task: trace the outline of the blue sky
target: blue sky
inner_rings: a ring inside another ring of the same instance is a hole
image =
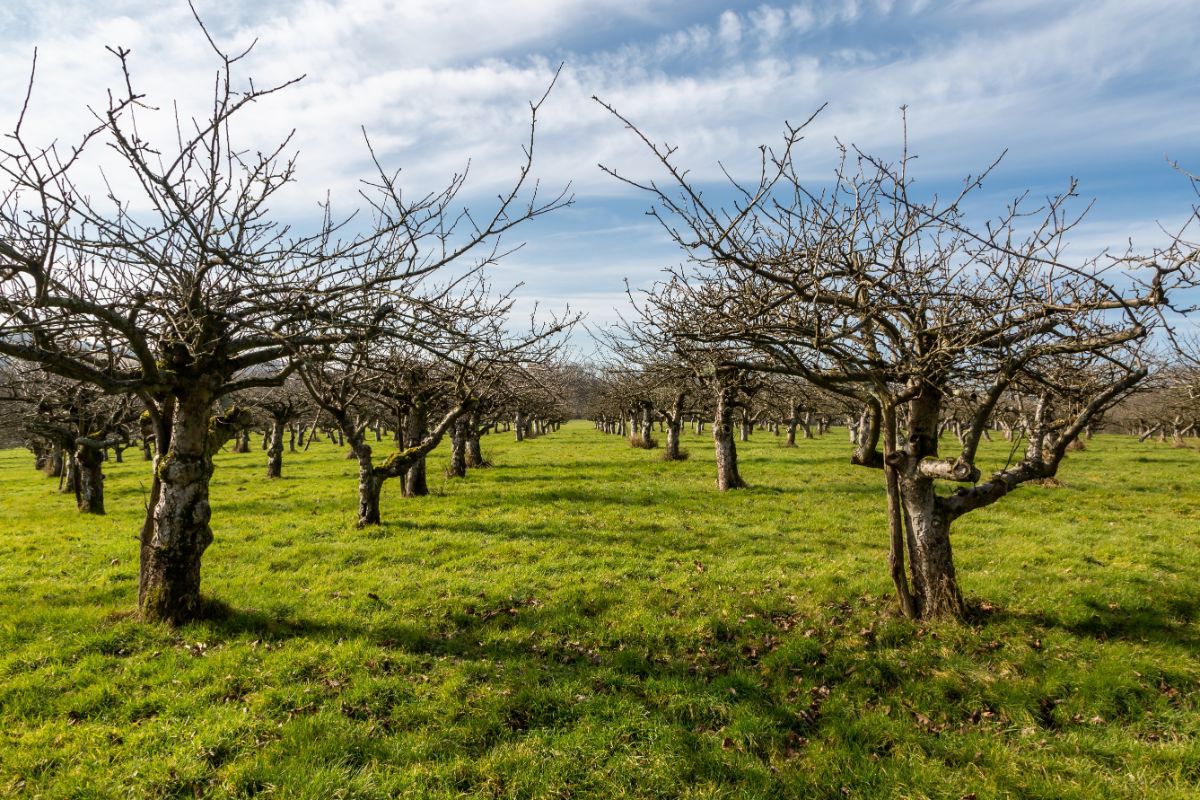
[[[638,122],[655,140],[675,144],[696,180],[716,181],[719,160],[738,172],[750,168],[758,145],[778,141],[784,120],[798,121],[828,102],[800,153],[805,175],[817,182],[829,176],[837,138],[894,158],[901,136],[899,107],[905,104],[919,187],[947,190],[1009,149],[983,196],[996,204],[1028,187],[1036,194],[1053,193],[1073,175],[1097,206],[1074,240],[1079,251],[1162,242],[1156,223],[1176,224],[1189,214],[1195,195],[1166,159],[1200,172],[1200,4],[1194,0],[1143,0],[1139,2],[878,0],[754,3],[617,0],[448,0],[432,3],[367,0],[243,3],[196,0],[215,35],[232,49],[259,39],[246,71],[260,82],[308,74],[304,81],[247,116],[243,141],[263,145],[295,127],[301,178],[279,205],[279,213],[303,225],[327,189],[348,204],[358,178],[370,176],[358,129],[365,125],[388,166],[401,167],[413,192],[434,189],[471,158],[473,194],[483,203],[510,178],[519,161],[528,101],[539,95],[559,61],[565,71],[544,110],[536,171],[547,188],[572,183],[577,205],[522,231],[526,246],[496,270],[498,283],[525,282],[520,298],[560,308],[568,302],[602,323],[622,301],[623,279],[642,286],[681,257],[644,213],[648,203],[597,170],[600,161],[640,178],[654,175],[641,147],[589,98],[596,93]],[[125,0],[104,3],[9,0],[0,7],[0,106],[15,116],[34,46],[39,47],[39,73],[31,124],[42,137],[68,136],[87,124],[86,104],[99,104],[117,76],[104,44],[132,47],[134,69],[151,99],[200,111],[215,67],[184,3]]]

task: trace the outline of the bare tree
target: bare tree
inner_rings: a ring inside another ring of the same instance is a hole
[[[442,190],[412,199],[402,197],[394,175],[383,174],[371,188],[374,219],[364,232],[345,237],[329,211],[314,235],[298,235],[272,219],[268,204],[295,175],[287,140],[268,151],[243,150],[229,138],[241,111],[295,82],[262,88],[235,75],[244,54],[230,56],[212,44],[220,64],[209,116],[179,127],[174,142],[151,143],[141,134],[137,117],[154,111],[134,88],[127,49],[113,50],[126,79],[76,147],[35,146],[23,132],[24,109],[0,157],[7,188],[0,189],[0,354],[41,364],[45,369],[111,393],[137,396],[146,407],[158,450],[142,542],[138,604],[145,618],[180,623],[200,612],[200,561],[212,538],[208,492],[215,451],[248,421],[237,408],[214,416],[219,399],[236,391],[280,384],[295,367],[291,357],[300,347],[320,345],[338,336],[328,323],[368,287],[393,285],[439,269],[479,250],[481,262],[497,255],[498,235],[520,222],[567,203],[563,194],[544,202],[525,187],[530,180],[533,126],[515,182],[483,218],[457,203],[467,175],[455,175]],[[111,152],[110,181],[99,196],[89,195],[78,178],[82,149],[101,140]],[[136,187],[137,198],[117,198],[117,185]]]
[[[128,396],[107,396],[91,384],[69,380],[34,367],[21,370],[16,369],[4,371],[0,393],[10,409],[10,424],[21,427],[43,467],[48,463],[59,465],[58,474],[63,491],[74,493],[79,511],[94,514],[105,514],[103,464],[109,451],[120,453],[117,448],[128,444],[131,429],[136,421],[136,409]],[[64,473],[61,467],[65,460],[70,466]]]
[[[674,150],[655,143],[610,108],[650,148],[667,177],[666,185],[616,176],[648,193],[656,203],[653,212],[691,261],[653,292],[677,337],[705,347],[741,345],[749,355],[726,361],[726,367],[795,375],[865,408],[854,463],[883,469],[888,500],[892,575],[903,611],[913,617],[959,616],[965,611],[950,548],[950,523],[964,514],[995,502],[1023,483],[1054,476],[1072,440],[1146,376],[1145,344],[1170,296],[1194,284],[1197,251],[1180,240],[1147,256],[1066,258],[1066,237],[1080,219],[1066,210],[1076,187],[1033,208],[1022,197],[984,225],[972,224],[963,208],[983,176],[967,179],[961,193],[947,201],[914,198],[907,151],[895,165],[847,148],[831,185],[811,188],[800,179],[792,158],[804,126],[788,128],[781,151],[763,149],[759,178],[748,185],[731,180],[732,205],[714,207],[676,162]],[[980,443],[1004,397],[1024,393],[1034,407],[1025,455],[983,479],[976,461]],[[938,453],[944,410],[950,397],[962,399],[969,413],[958,454],[948,459]],[[943,481],[968,485],[945,496],[934,490]]]

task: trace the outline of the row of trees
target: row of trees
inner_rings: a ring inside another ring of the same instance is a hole
[[[691,179],[671,146],[659,145],[611,106],[604,106],[648,148],[661,170],[655,178],[635,178],[601,167],[652,199],[651,213],[686,256],[686,263],[634,296],[632,321],[618,325],[605,337],[615,364],[609,399],[597,418],[602,428],[625,419],[645,441],[654,412],[677,434],[681,409],[711,418],[720,490],[740,487],[733,431],[738,416],[754,415],[765,387],[776,405],[807,395],[815,398],[774,417],[776,422],[794,419],[797,410],[852,409],[853,464],[880,471],[886,489],[890,568],[900,606],[911,618],[960,617],[965,611],[952,556],[950,530],[955,519],[999,501],[1024,483],[1054,477],[1067,451],[1148,379],[1155,359],[1154,344],[1174,339],[1169,321],[1196,284],[1200,248],[1187,237],[1198,216],[1195,210],[1166,246],[1149,252],[1069,257],[1068,237],[1083,218],[1069,211],[1076,185],[1037,204],[1021,196],[988,220],[966,210],[994,164],[947,199],[916,195],[907,147],[895,163],[845,147],[831,182],[803,181],[795,157],[805,126],[787,127],[780,150],[762,149],[758,181],[706,188]],[[981,441],[996,429],[1018,438],[1009,461],[985,477],[977,462]],[[954,453],[941,454],[941,434],[950,427],[958,434]],[[1196,397],[1176,380],[1163,396]]]
[[[379,522],[379,494],[388,479],[401,479],[408,495],[424,492],[427,453],[449,435],[454,475],[480,459],[478,437],[499,419],[511,419],[517,438],[590,404],[598,425],[650,445],[656,420],[665,428],[667,458],[678,458],[681,425],[711,420],[720,489],[740,488],[735,441],[757,423],[818,432],[840,417],[851,423],[854,463],[880,472],[886,489],[892,576],[904,612],[922,618],[964,613],[949,542],[955,519],[997,501],[1025,482],[1053,477],[1069,447],[1148,380],[1156,342],[1178,297],[1195,285],[1198,252],[1185,227],[1160,251],[1068,258],[1068,237],[1081,219],[1068,211],[1075,187],[1033,206],[1024,196],[983,222],[965,210],[990,169],[946,200],[915,195],[907,150],[894,164],[846,147],[831,182],[803,181],[794,159],[805,126],[787,128],[780,150],[762,149],[759,179],[705,192],[677,162],[674,149],[659,146],[608,105],[657,160],[662,178],[644,181],[605,170],[653,199],[653,213],[686,255],[687,263],[635,296],[632,318],[604,335],[611,362],[599,377],[558,363],[562,336],[577,320],[569,314],[515,329],[512,294],[491,288],[486,269],[510,252],[506,238],[514,228],[570,204],[566,190],[543,197],[532,170],[537,121],[545,96],[531,104],[529,132],[514,179],[484,213],[465,205],[466,171],[435,191],[411,196],[366,143],[374,173],[361,183],[359,211],[340,216],[327,199],[315,224],[302,233],[271,213],[271,204],[296,175],[287,140],[266,151],[239,147],[231,136],[243,111],[291,84],[262,87],[235,77],[241,59],[212,45],[220,66],[209,113],[159,143],[144,134],[154,110],[135,89],[127,50],[112,50],[126,79],[74,145],[34,143],[24,130],[29,97],[0,155],[0,356],[13,401],[27,409],[35,445],[50,466],[65,451],[82,509],[102,510],[102,458],[140,438],[155,465],[140,545],[139,607],[147,618],[182,623],[200,610],[200,559],[212,540],[208,494],[217,450],[269,417],[269,471],[281,475],[285,427],[308,415],[342,440],[358,464],[359,524]],[[977,463],[980,441],[997,429],[1025,445],[1022,454],[985,478]],[[939,453],[942,432],[957,433],[956,453]],[[399,445],[383,458],[375,448],[387,431]]]
[[[24,129],[30,94],[0,157],[0,351],[9,372],[54,388],[48,401],[68,416],[38,431],[53,452],[69,451],[78,465],[81,504],[98,511],[98,452],[125,442],[133,414],[154,448],[153,480],[140,541],[139,607],[146,618],[180,624],[199,613],[201,557],[213,539],[209,495],[214,453],[253,423],[252,406],[286,425],[298,385],[349,445],[359,463],[360,523],[379,522],[378,493],[386,479],[403,475],[408,491],[421,491],[425,455],[449,432],[465,443],[501,408],[514,408],[519,431],[534,417],[555,417],[538,387],[574,317],[532,323],[520,333],[511,328],[512,296],[489,287],[484,271],[507,253],[506,236],[513,228],[571,203],[565,190],[544,198],[532,173],[536,125],[544,97],[531,104],[529,132],[513,182],[483,213],[464,204],[465,170],[434,191],[410,196],[368,147],[376,172],[360,184],[361,210],[340,217],[327,199],[311,232],[300,232],[271,213],[271,205],[296,174],[288,140],[266,150],[239,147],[233,134],[244,111],[295,82],[263,87],[236,75],[242,58],[212,46],[220,65],[208,115],[153,143],[147,135],[158,115],[135,87],[128,50],[113,50],[125,80],[95,114],[95,125],[71,145],[32,142]],[[373,451],[365,431],[383,418],[403,421],[400,450],[382,460]],[[278,471],[281,428],[273,428],[270,452]],[[37,365],[36,378],[17,365]]]
[[[456,387],[446,379],[446,366],[425,359],[410,363],[378,362],[378,370],[360,377],[360,391],[347,406],[353,409],[352,434],[317,402],[302,379],[294,375],[279,386],[242,391],[221,401],[221,413],[234,427],[230,439],[233,452],[264,451],[266,478],[282,478],[285,453],[306,450],[323,435],[340,446],[348,444],[347,458],[360,457],[367,441],[388,441],[407,453],[391,456],[388,477],[399,477],[405,497],[427,495],[425,449],[448,435],[452,445],[447,477],[464,478],[468,469],[489,466],[482,454],[481,437],[500,429],[511,429],[518,418],[517,439],[555,428],[567,417],[563,402],[563,367],[553,362],[507,364],[486,387],[478,374],[469,376],[468,406],[440,436],[427,425],[430,416],[441,418],[450,413]],[[0,428],[34,454],[36,467],[59,481],[60,492],[74,493],[80,513],[105,514],[103,466],[107,460],[124,461],[126,449],[136,448],[142,461],[152,461],[155,453],[153,428],[133,397],[104,394],[92,386],[49,373],[37,366],[12,365],[0,374]],[[377,492],[368,515],[360,516],[360,526],[379,521]],[[327,360],[325,378],[331,374]]]

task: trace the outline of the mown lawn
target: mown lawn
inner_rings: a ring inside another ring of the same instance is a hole
[[[517,445],[505,434],[483,440],[494,467],[454,482],[441,478],[444,450],[431,462],[431,497],[406,500],[387,487],[382,528],[355,530],[354,465],[331,443],[286,458],[284,481],[267,482],[263,452],[221,456],[214,488],[214,542],[205,559],[205,592],[215,600],[211,619],[176,630],[135,621],[136,541],[149,470],[141,461],[109,465],[107,518],[83,518],[22,451],[0,451],[0,796],[103,797],[923,798],[1180,798],[1200,796],[1200,452],[1101,436],[1065,464],[1059,487],[1031,487],[958,523],[955,542],[961,582],[978,610],[971,624],[919,626],[895,616],[887,573],[880,475],[849,466],[844,431],[787,450],[762,431],[739,450],[750,489],[720,496],[714,491],[709,439],[688,435],[691,460],[673,465],[574,422],[558,433]],[[998,441],[989,454],[1002,462],[1009,450]]]

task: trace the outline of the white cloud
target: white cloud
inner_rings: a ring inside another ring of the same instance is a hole
[[[734,48],[740,43],[742,34],[742,26],[740,17],[734,11],[726,11],[721,14],[718,27],[718,39],[728,48]]]
[[[295,127],[301,172],[285,212],[310,209],[327,187],[348,203],[368,167],[358,128],[365,126],[389,167],[405,167],[405,180],[418,192],[436,188],[470,159],[476,195],[486,197],[510,180],[519,162],[530,100],[540,95],[561,58],[567,65],[543,113],[536,168],[549,188],[570,182],[588,199],[629,193],[594,167],[600,161],[640,178],[657,174],[643,146],[589,98],[597,93],[636,121],[656,141],[680,145],[680,158],[700,180],[719,180],[718,161],[745,174],[753,168],[757,144],[778,142],[784,118],[796,122],[829,101],[801,150],[806,175],[826,176],[834,154],[833,136],[894,155],[901,136],[899,106],[909,106],[909,134],[922,177],[939,180],[977,170],[1010,145],[1009,168],[1053,182],[1067,178],[1066,164],[1119,159],[1145,150],[1199,158],[1200,118],[1191,94],[1200,72],[1191,58],[1200,9],[1190,0],[1056,4],[1011,0],[933,6],[918,0],[718,6],[698,15],[684,0],[650,4],[641,0],[454,0],[437,4],[395,0],[316,0],[260,6],[207,2],[200,5],[218,39],[232,49],[260,40],[244,66],[261,83],[307,74],[305,81],[250,110],[240,131],[244,143],[262,148]],[[147,137],[170,138],[172,98],[179,98],[183,115],[204,112],[214,72],[213,60],[183,5],[120,0],[99,7],[79,2],[18,3],[0,8],[0,24],[13,34],[0,54],[0,109],[11,109],[5,128],[19,106],[32,48],[39,45],[39,78],[29,126],[40,138],[69,140],[90,122],[85,104],[104,103],[104,88],[120,84],[116,64],[103,45],[128,45],[138,84],[165,112],[141,115]],[[610,245],[600,242],[570,257],[608,279],[602,263]],[[551,270],[534,250],[515,263]],[[650,266],[622,253],[632,271]]]

